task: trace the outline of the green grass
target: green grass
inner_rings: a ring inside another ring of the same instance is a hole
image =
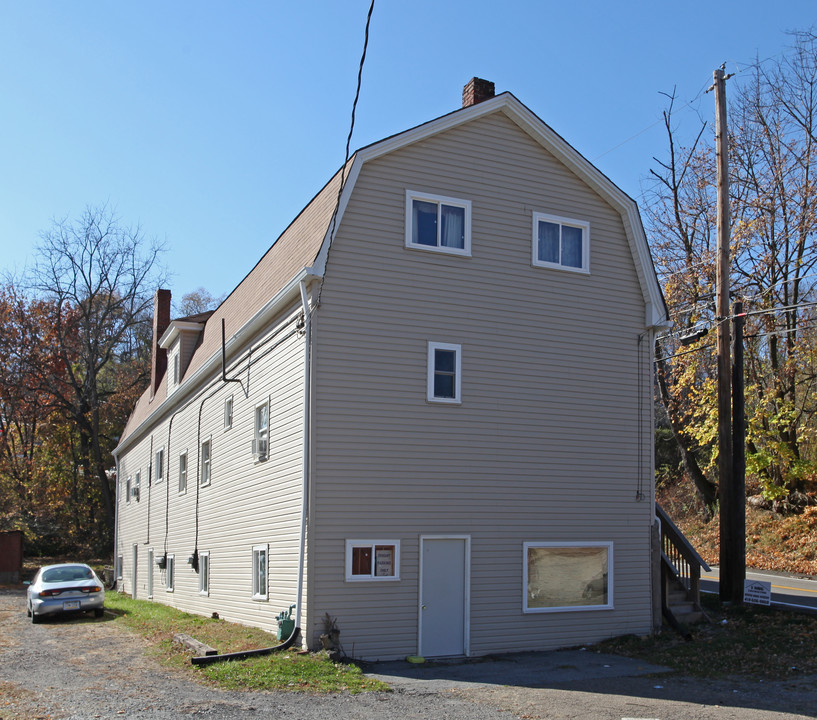
[[[161,662],[184,669],[202,679],[231,690],[280,690],[321,693],[379,691],[389,691],[389,687],[383,683],[366,677],[355,664],[333,662],[326,653],[304,653],[291,650],[245,660],[215,663],[207,666],[191,666],[190,654],[171,640],[176,633],[183,633],[217,649],[221,654],[268,647],[279,644],[275,636],[262,630],[186,613],[158,603],[136,600],[117,592],[108,592],[105,601],[106,608],[116,615],[115,621],[147,638]]]
[[[686,641],[673,631],[665,629],[660,635],[645,639],[632,636],[612,639],[595,646],[600,651],[623,655],[672,668],[682,674],[708,678],[736,677],[783,680],[817,673],[817,616],[757,606],[723,607],[713,596],[704,596],[705,610],[712,622],[699,624],[692,628],[692,640]]]

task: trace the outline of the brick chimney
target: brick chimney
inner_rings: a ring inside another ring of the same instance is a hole
[[[171,291],[166,289],[158,289],[154,296],[153,329],[151,364],[151,376],[150,395],[151,401],[167,369],[167,351],[158,345],[160,339],[170,323],[171,301]]]
[[[495,95],[495,87],[494,83],[486,80],[474,77],[464,86],[462,96],[462,108],[469,107],[494,97]]]

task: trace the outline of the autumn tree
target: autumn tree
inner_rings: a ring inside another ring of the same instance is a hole
[[[735,78],[730,88],[730,200],[732,219],[732,292],[748,312],[746,329],[747,415],[749,422],[746,459],[754,480],[767,498],[799,504],[817,476],[816,412],[811,390],[814,384],[814,310],[817,269],[817,188],[814,183],[817,160],[817,42],[812,33],[797,33],[794,46],[782,59],[758,63],[745,78]],[[715,317],[714,302],[716,200],[714,143],[704,127],[688,148],[676,144],[671,105],[665,117],[669,151],[653,174],[658,181],[647,203],[647,217],[653,250],[676,329],[657,344],[659,387],[688,471],[706,504],[714,501],[716,457],[715,372],[711,338],[704,333],[729,320]]]
[[[53,355],[60,376],[44,375],[36,390],[48,397],[48,408],[61,414],[70,424],[73,435],[71,453],[74,471],[88,484],[84,492],[98,495],[104,522],[101,543],[111,542],[114,526],[114,500],[110,453],[126,420],[127,410],[147,381],[148,365],[144,348],[149,333],[152,290],[164,282],[159,264],[160,245],[145,238],[140,228],[124,226],[109,206],[88,207],[76,220],[56,221],[50,230],[43,233],[37,251],[37,261],[29,277],[30,288],[43,303],[46,319],[53,332]]]

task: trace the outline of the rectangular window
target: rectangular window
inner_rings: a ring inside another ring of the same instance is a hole
[[[209,551],[199,553],[199,595],[209,595],[210,579],[210,553]]]
[[[252,555],[253,568],[252,573],[252,600],[266,600],[268,596],[267,580],[268,564],[268,546],[266,545],[253,546]]]
[[[200,479],[201,486],[209,485],[211,481],[211,440],[207,440],[201,443]]]
[[[166,563],[166,592],[174,592],[175,574],[175,556],[168,553]]]
[[[116,562],[116,578],[121,581],[123,577],[123,555],[117,555]]]
[[[612,569],[613,565],[613,542],[593,543],[536,543],[524,543],[524,612],[544,612],[613,609]]]
[[[156,483],[162,482],[164,478],[164,452],[163,448],[158,450],[155,454],[155,467],[154,478]]]
[[[346,540],[346,581],[370,581],[399,580],[400,546],[400,540]]]
[[[187,487],[187,452],[185,451],[179,455],[179,465],[178,488],[178,492],[181,494],[185,494]]]
[[[141,471],[135,473],[132,490],[131,492],[134,499],[138,502],[140,498]]]
[[[471,201],[406,191],[406,247],[470,256],[471,252]]]
[[[173,358],[173,384],[178,385],[180,381],[180,359],[179,352],[178,349]]]
[[[233,397],[231,396],[225,400],[224,409],[224,429],[226,430],[231,428],[233,423]]]
[[[149,548],[147,554],[147,567],[146,571],[147,583],[147,595],[148,599],[153,599],[153,584],[154,548]]]
[[[427,400],[431,402],[456,403],[461,403],[461,345],[452,344],[428,342],[428,361]]]
[[[533,265],[587,273],[589,272],[589,245],[590,225],[586,222],[537,213],[533,213]]]
[[[269,402],[267,401],[256,406],[255,410],[254,431],[254,438],[252,448],[253,457],[258,461],[267,460],[269,449]]]
[[[128,477],[126,481],[125,488],[125,496],[126,504],[129,504],[131,502],[132,490],[132,478]]]

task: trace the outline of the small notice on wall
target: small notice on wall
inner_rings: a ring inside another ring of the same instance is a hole
[[[744,603],[769,606],[771,599],[771,582],[751,580],[744,580]]]
[[[375,551],[375,576],[380,577],[385,577],[394,576],[394,546],[376,546]]]

